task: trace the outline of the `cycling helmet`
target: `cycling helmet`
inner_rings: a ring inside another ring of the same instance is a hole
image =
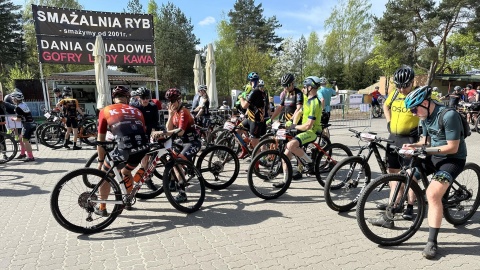
[[[263,80],[259,80],[258,82],[258,86],[264,86],[265,84]]]
[[[22,93],[22,92],[19,88],[15,88],[14,91],[15,92],[17,92]]]
[[[71,96],[72,92],[72,90],[69,86],[65,86],[63,89],[63,95],[70,96]]]
[[[280,82],[282,86],[286,86],[292,83],[295,79],[294,75],[290,73],[286,73],[288,74],[283,75],[280,81]]]
[[[250,72],[247,77],[247,80],[250,81],[254,81],[259,79],[259,77],[258,73],[254,72]]]
[[[462,87],[458,86],[456,86],[455,85],[454,90],[458,92],[462,90]]]
[[[303,85],[306,86],[312,86],[314,88],[318,88],[320,86],[321,82],[321,78],[320,78],[316,76],[309,76],[303,81]]]
[[[227,101],[223,101],[222,103],[223,105],[227,105]]]
[[[407,66],[403,66],[396,71],[395,70],[394,77],[394,82],[398,89],[399,88],[403,88],[408,86],[413,80],[415,76],[414,71],[411,67]]]
[[[171,88],[166,92],[165,97],[165,99],[171,102],[176,101],[181,98],[181,92],[176,88]]]
[[[141,98],[150,97],[150,90],[145,87],[141,87],[136,90],[136,95],[140,96]]]
[[[409,93],[405,98],[404,103],[406,108],[409,109],[415,107],[419,105],[425,100],[431,99],[430,98],[432,89],[429,85],[421,87]]]
[[[54,88],[53,91],[55,93],[59,93],[62,91],[60,89],[56,88]]]
[[[201,91],[207,91],[207,86],[205,85],[199,85],[198,88],[198,92]]]
[[[470,84],[467,84],[466,87],[467,89],[471,89],[474,87]]]
[[[319,78],[320,85],[325,85],[329,82],[328,81],[325,77],[320,77],[322,78]]]
[[[117,86],[113,89],[112,94],[112,98],[114,98],[118,96],[121,97],[125,97],[130,98],[131,96],[129,89],[123,86]]]
[[[20,92],[15,92],[17,91],[13,92],[10,95],[12,98],[18,101],[22,101],[24,98],[23,94]]]
[[[137,90],[132,90],[130,93],[131,97],[138,96]]]
[[[438,91],[438,87],[433,87],[432,91],[437,92]]]

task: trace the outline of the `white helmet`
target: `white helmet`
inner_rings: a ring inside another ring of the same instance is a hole
[[[435,92],[439,91],[438,90],[438,87],[433,87],[432,91],[433,90]]]
[[[260,79],[258,82],[258,86],[264,86],[265,85],[264,81]]]

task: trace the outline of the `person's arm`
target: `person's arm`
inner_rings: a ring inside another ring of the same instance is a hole
[[[76,108],[78,113],[80,113],[83,117],[84,115],[84,114],[80,106],[79,105],[78,101],[76,100],[75,99],[76,104]]]
[[[281,105],[279,105],[272,114],[271,119],[273,120],[277,118],[277,117],[281,112],[283,108],[283,106]]]
[[[153,106],[152,105],[153,116],[153,120],[155,124],[152,130],[153,131],[159,130],[160,128],[159,115],[159,111],[157,105]]]

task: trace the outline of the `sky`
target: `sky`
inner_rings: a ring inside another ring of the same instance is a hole
[[[261,1],[255,0],[255,6],[261,3],[264,10],[263,16],[267,18],[275,16],[282,27],[276,30],[276,34],[281,37],[286,38],[290,37],[296,41],[303,34],[306,38],[312,31],[316,31],[320,37],[325,34],[324,21],[329,17],[331,12],[338,1],[326,0],[277,0]],[[217,37],[216,25],[224,18],[228,18],[227,13],[232,10],[236,0],[170,0],[170,2],[180,9],[191,22],[194,27],[194,34],[200,41],[200,48],[215,41]],[[128,0],[79,0],[78,2],[87,10],[111,12],[123,12],[127,7]],[[385,5],[389,0],[369,0],[372,4],[371,12],[376,16],[381,16],[385,10]],[[140,0],[146,13],[149,0]],[[12,0],[15,4],[24,5],[27,0]],[[164,1],[156,0],[157,5],[167,4],[169,1]]]

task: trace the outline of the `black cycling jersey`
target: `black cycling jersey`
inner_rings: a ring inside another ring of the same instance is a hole
[[[293,115],[296,110],[298,104],[299,105],[303,105],[303,94],[301,90],[295,87],[291,93],[286,93],[283,97],[280,104],[282,106],[284,106],[284,110],[285,120],[290,121],[288,120],[292,120]]]
[[[266,112],[269,110],[268,93],[264,91],[262,91],[257,88],[255,88],[250,94],[247,99],[249,106],[247,110],[248,119],[255,122],[263,122],[266,115]]]
[[[31,123],[35,121],[34,120],[31,112],[27,105],[28,104],[21,102],[23,103],[20,103],[16,106],[15,111],[16,114],[21,117],[22,121],[23,122],[27,123]]]
[[[135,105],[130,105],[137,108],[142,112],[146,126],[146,133],[149,138],[153,129],[159,130],[160,129],[159,122],[159,118],[158,109],[156,105],[153,101],[148,101],[150,102],[146,105],[148,106],[143,106],[139,103],[135,103]]]

